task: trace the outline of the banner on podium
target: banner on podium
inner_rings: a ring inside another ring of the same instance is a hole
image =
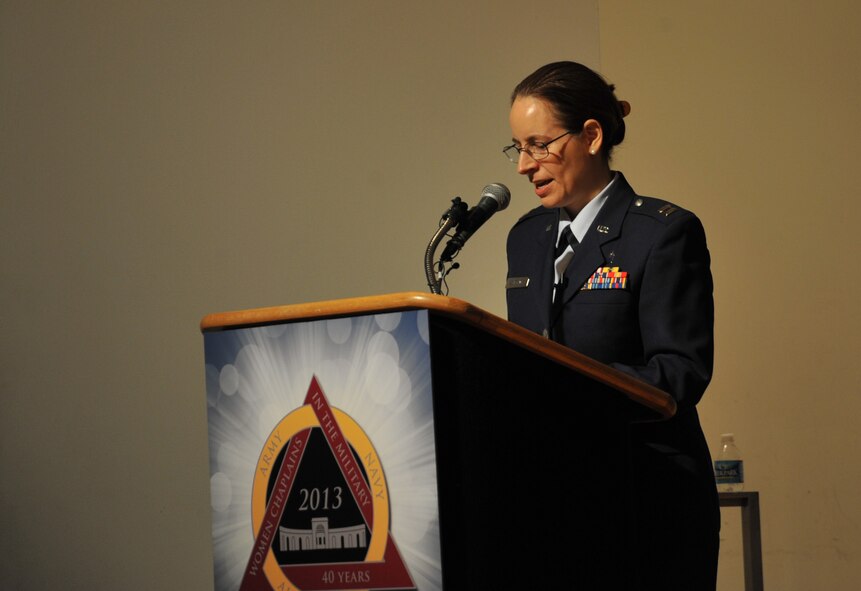
[[[402,589],[441,589],[442,583],[428,325],[426,310],[222,330],[204,333],[208,413],[215,589],[269,590]]]

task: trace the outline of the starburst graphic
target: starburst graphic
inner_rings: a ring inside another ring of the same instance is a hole
[[[311,376],[316,376],[326,392],[339,394],[330,402],[360,424],[376,446],[388,483],[392,534],[419,590],[442,589],[427,312],[418,311],[247,328],[205,333],[205,340],[215,575],[216,589],[238,589],[256,536],[252,526],[252,490],[258,461],[275,425],[303,404]]]

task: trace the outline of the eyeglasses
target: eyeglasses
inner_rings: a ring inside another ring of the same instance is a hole
[[[519,161],[520,153],[524,151],[536,161],[546,158],[549,154],[548,146],[554,142],[570,134],[576,133],[571,131],[566,131],[565,133],[547,142],[536,142],[525,147],[520,147],[515,144],[505,147],[502,151],[509,160],[516,165]]]

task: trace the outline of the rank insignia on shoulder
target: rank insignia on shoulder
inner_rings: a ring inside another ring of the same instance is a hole
[[[581,288],[581,291],[605,289],[627,289],[628,272],[619,271],[619,267],[599,267]]]
[[[669,203],[667,203],[658,209],[658,213],[665,215],[663,216],[668,216],[679,209],[675,206]]]
[[[530,277],[509,277],[506,281],[506,289],[524,288],[528,286],[530,281]]]

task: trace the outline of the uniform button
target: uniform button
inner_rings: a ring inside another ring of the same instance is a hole
[[[644,203],[642,199],[640,198],[638,198],[634,203],[636,207],[641,207],[643,204]]]

